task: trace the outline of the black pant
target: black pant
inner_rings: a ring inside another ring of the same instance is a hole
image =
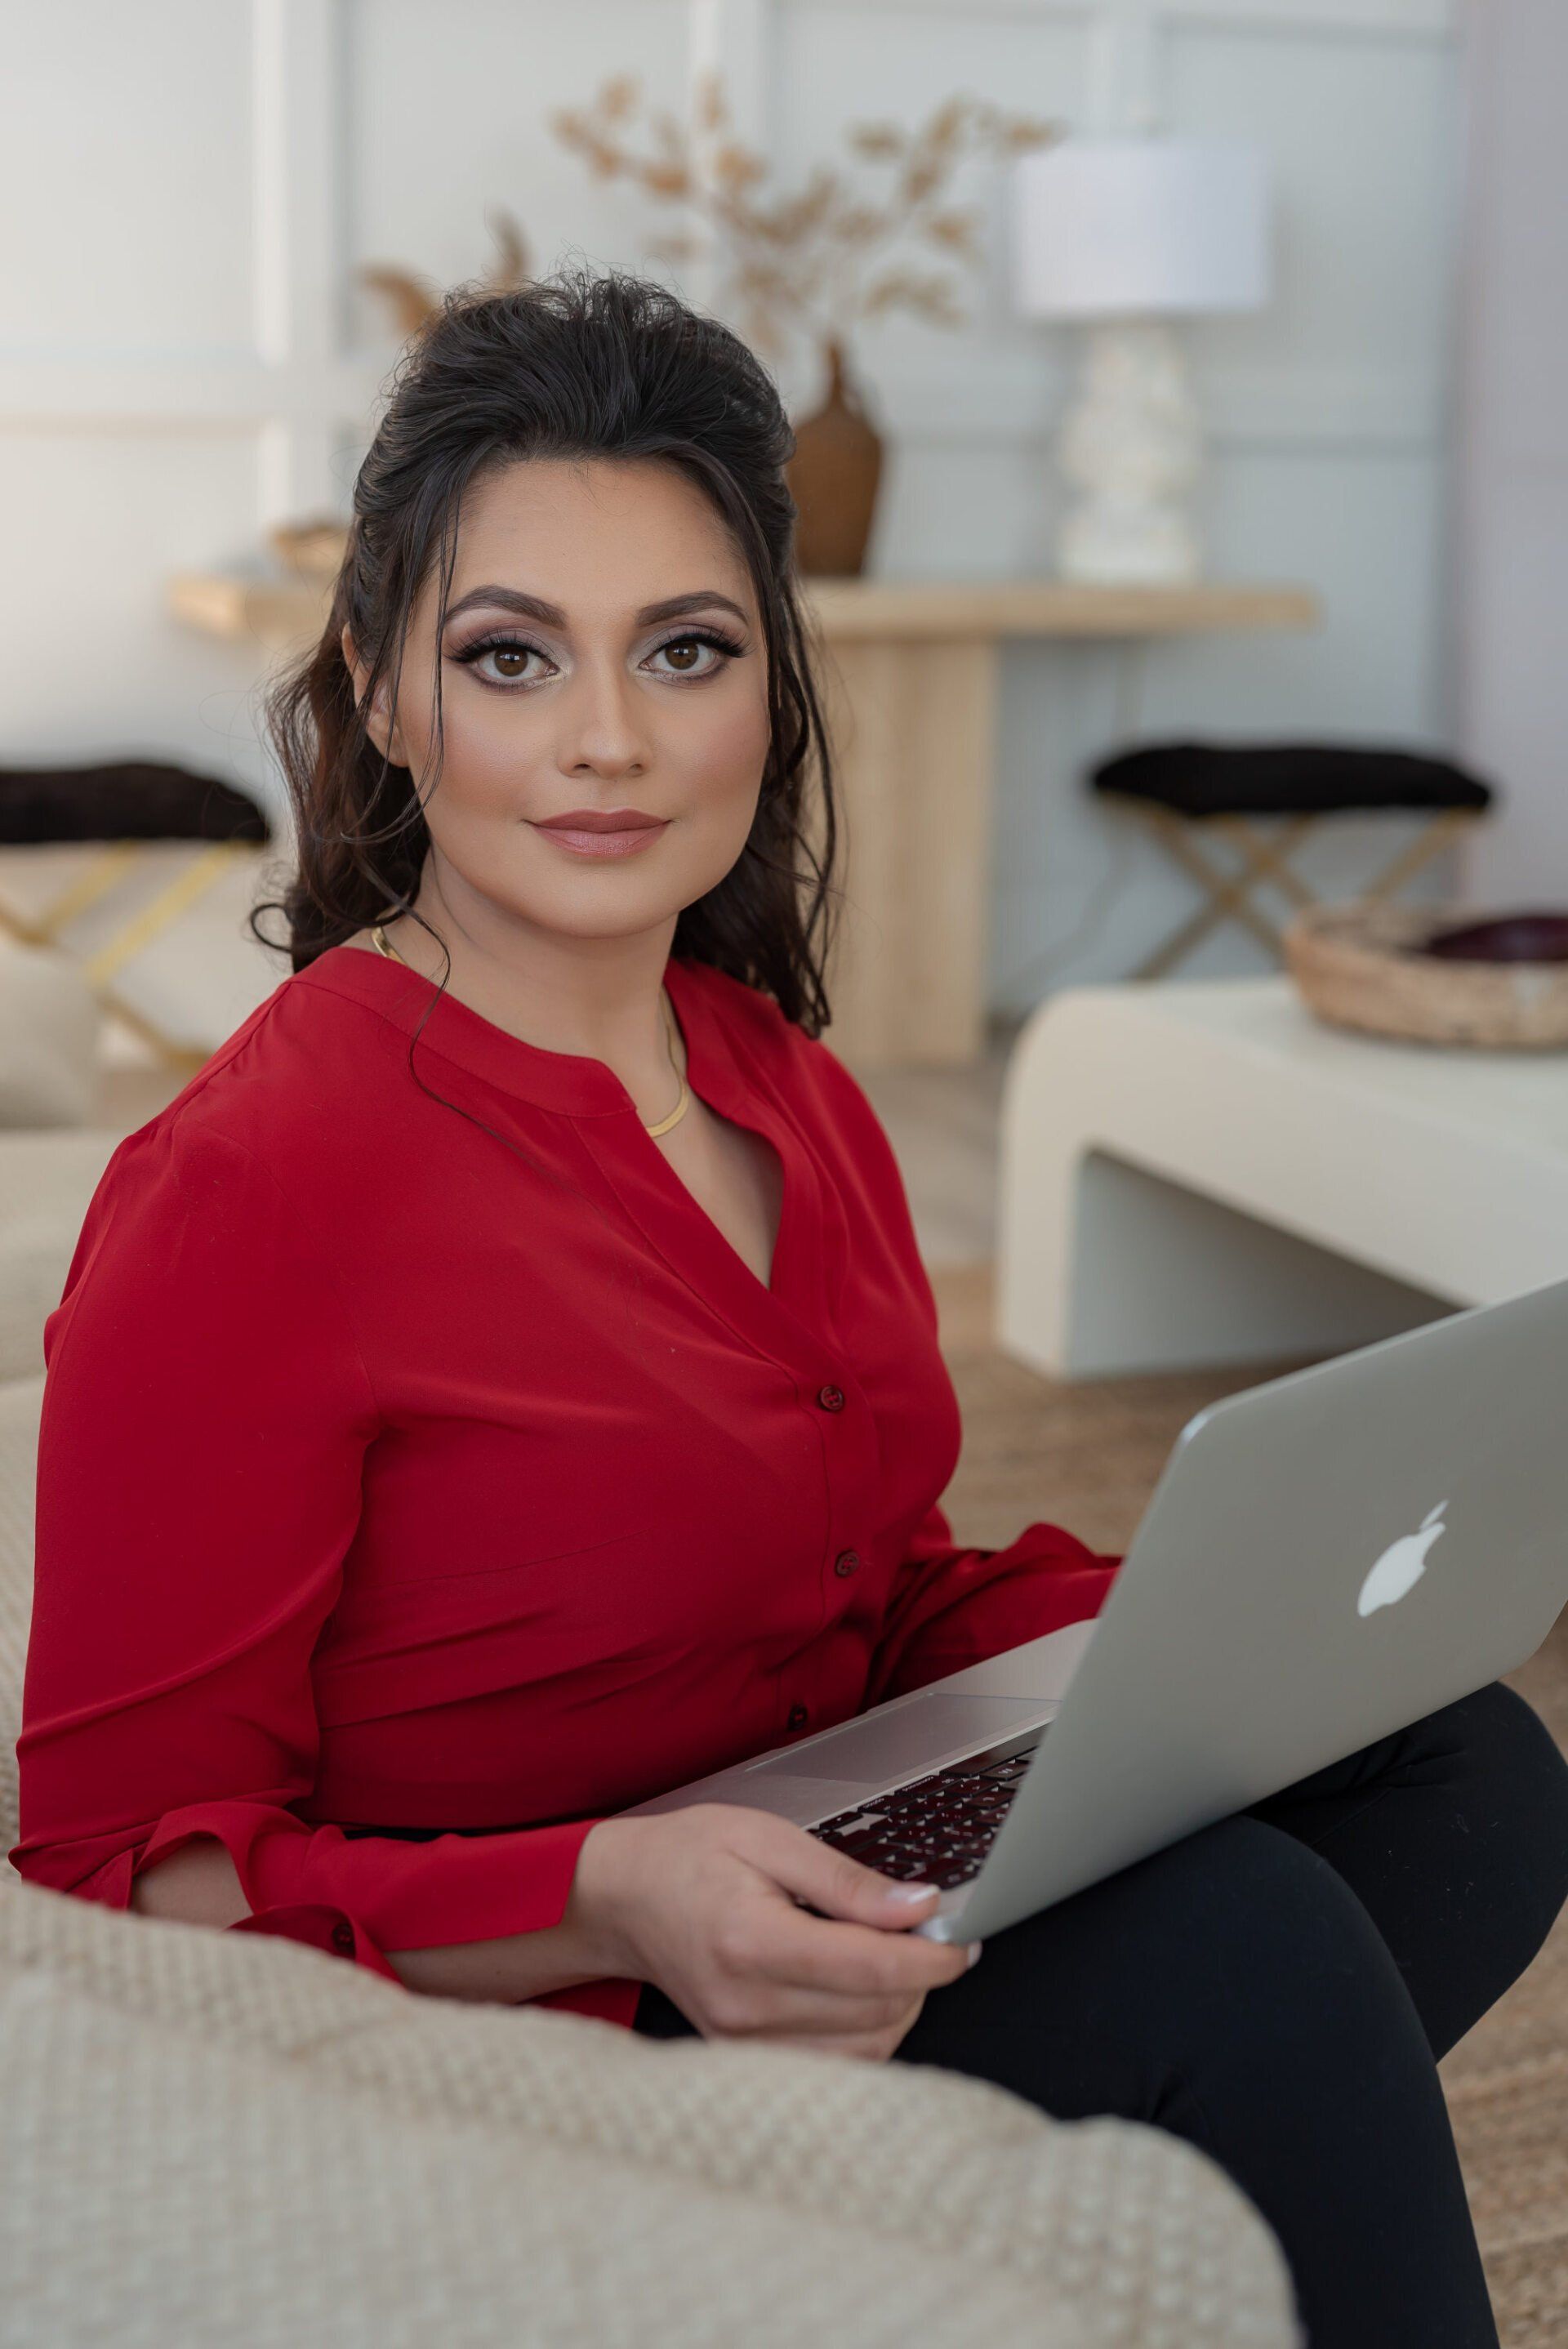
[[[1196,2144],[1220,2163],[1273,2226],[1288,2260],[1312,2349],[1495,2349],[1497,2337],[1436,2064],[1535,1956],[1568,1894],[1568,1767],[1532,1709],[1497,1683],[992,1938],[973,1971],[931,1993],[894,2059],[937,2065],[1004,2085],[1061,2119],[1110,2114],[1154,2125]],[[635,2027],[662,2038],[693,2028],[663,1992],[645,1987]]]

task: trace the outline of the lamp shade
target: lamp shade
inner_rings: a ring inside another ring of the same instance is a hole
[[[1067,319],[1239,311],[1260,307],[1269,296],[1270,203],[1264,157],[1248,148],[1159,139],[1070,140],[1019,159],[1015,166],[1013,232],[1016,303],[1024,315]]]

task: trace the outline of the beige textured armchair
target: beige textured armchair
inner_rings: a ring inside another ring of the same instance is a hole
[[[418,1997],[335,1958],[281,1940],[154,1922],[30,1887],[0,1864],[0,2335],[58,2349],[193,2343],[383,2349],[433,2343],[548,2349],[879,2349],[914,2343],[960,2349],[980,2340],[1059,2349],[1293,2349],[1298,2339],[1284,2264],[1269,2230],[1209,2160],[1160,2132],[1110,2120],[1057,2125],[1003,2092],[946,2074],[771,2048],[652,2042],[586,2017]],[[58,1299],[84,1209],[119,1134],[66,1122],[0,1133],[0,1850],[16,1839],[15,1757],[29,1595],[44,1317]],[[34,1063],[0,1102],[46,1097],[51,1078],[16,1023],[45,1013],[43,977],[0,965],[0,1064]],[[54,1073],[57,1105],[93,1098]]]

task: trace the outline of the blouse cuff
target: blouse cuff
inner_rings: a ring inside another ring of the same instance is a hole
[[[502,1938],[554,1925],[564,1912],[582,1845],[596,1819],[478,1837],[450,1832],[421,1844],[374,1837],[347,1838],[335,1825],[312,1826],[274,1806],[235,1800],[196,1805],[165,1814],[136,1865],[139,1873],[196,1835],[212,1835],[228,1849],[252,1914],[302,1905],[338,1909],[382,1951],[458,1944]]]
[[[407,1987],[359,1923],[342,1909],[324,1903],[296,1903],[261,1909],[228,1927],[229,1931],[282,1937],[349,1960],[401,1987]]]
[[[21,1872],[40,1884],[124,1911],[130,1908],[133,1878],[185,1844],[207,1836],[223,1846],[232,1861],[251,1912],[227,1930],[288,1938],[337,1955],[404,1986],[387,1952],[503,1938],[559,1923],[569,1896],[579,1852],[596,1818],[477,1837],[450,1833],[419,1845],[391,1837],[346,1837],[335,1826],[313,1826],[275,1805],[240,1799],[191,1806],[165,1814],[144,1846],[125,1847],[83,1870],[80,1846],[73,1866],[58,1852],[25,1860]],[[517,2002],[561,2009],[625,2025],[633,2022],[642,1985],[634,1980],[607,1977]]]

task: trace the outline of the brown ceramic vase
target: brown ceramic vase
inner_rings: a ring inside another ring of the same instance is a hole
[[[795,426],[796,450],[788,468],[788,481],[798,509],[796,541],[799,569],[807,576],[851,576],[861,573],[872,529],[883,458],[883,443],[870,420],[859,388],[849,371],[841,344],[830,337],[826,347],[829,367],[828,393],[820,409]]]

